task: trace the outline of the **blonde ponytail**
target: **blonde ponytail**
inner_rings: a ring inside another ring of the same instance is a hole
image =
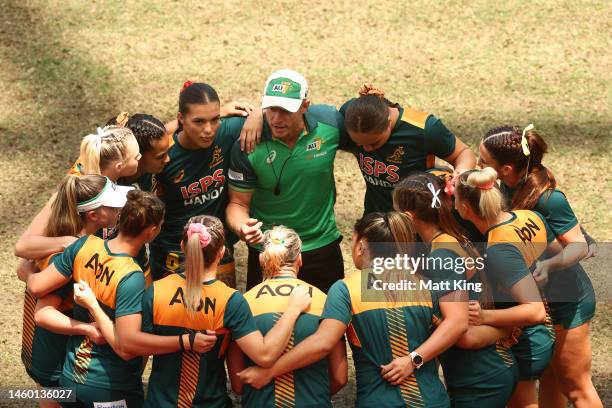
[[[60,184],[55,198],[52,204],[50,217],[45,229],[44,235],[50,237],[67,236],[78,235],[82,230],[85,224],[84,216],[77,211],[77,204],[88,200],[94,197],[100,193],[106,184],[106,178],[98,175],[88,175],[80,177],[73,175],[67,175]]]
[[[101,174],[100,167],[100,159],[102,140],[100,135],[96,134],[90,134],[83,138],[80,148],[80,160],[83,165],[84,174]]]
[[[88,135],[83,138],[80,148],[80,160],[83,165],[85,174],[101,174],[104,169],[112,162],[126,159],[128,151],[130,139],[136,140],[132,132],[129,128],[118,126],[105,126],[107,127],[97,129],[97,133]]]
[[[190,312],[197,312],[202,302],[202,294],[203,288],[201,282],[201,272],[214,262],[225,241],[224,230],[223,225],[218,218],[211,216],[196,216],[189,219],[184,229],[183,238],[183,245],[185,256],[185,276],[186,280],[185,297],[185,305]]]
[[[272,229],[265,232],[264,237],[264,250],[262,253],[262,267],[264,279],[268,279],[276,275],[285,267],[292,268],[301,252],[301,247],[302,243],[297,233],[293,230],[284,226],[277,226]]]
[[[202,290],[201,279],[201,271],[204,270],[205,265],[198,234],[193,234],[187,241],[184,249],[185,255],[185,271],[186,283],[185,304],[188,310],[193,312],[197,311],[201,302],[202,298],[201,294]]]

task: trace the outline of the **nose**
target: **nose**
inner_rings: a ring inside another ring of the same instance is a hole
[[[212,124],[210,123],[206,123],[204,126],[204,132],[207,133],[211,133],[212,131]]]
[[[163,159],[163,163],[166,164],[170,161],[169,155],[167,154],[165,154]]]

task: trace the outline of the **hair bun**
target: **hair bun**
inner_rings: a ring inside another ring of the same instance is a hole
[[[384,98],[384,93],[385,92],[380,89],[374,87],[373,85],[369,84],[363,84],[357,93],[361,96],[366,96],[371,95],[379,97],[382,101]]]
[[[471,172],[467,178],[467,183],[472,187],[476,187],[481,188],[488,187],[497,180],[497,172],[493,168],[489,167],[485,167],[484,169]]]

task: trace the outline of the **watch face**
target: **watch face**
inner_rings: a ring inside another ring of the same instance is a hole
[[[417,354],[413,356],[413,362],[417,365],[418,365],[422,364],[423,360],[421,356]]]

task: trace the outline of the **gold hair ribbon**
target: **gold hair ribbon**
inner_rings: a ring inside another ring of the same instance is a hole
[[[526,135],[527,132],[534,129],[534,125],[533,124],[529,124],[528,126],[524,128],[522,132],[521,145],[523,153],[526,156],[530,156],[530,151],[527,140]]]
[[[271,237],[270,239],[273,244],[280,245],[284,245],[285,241],[284,239],[276,237]]]
[[[118,126],[126,127],[125,126],[130,116],[128,112],[121,112],[116,118],[116,122]]]

